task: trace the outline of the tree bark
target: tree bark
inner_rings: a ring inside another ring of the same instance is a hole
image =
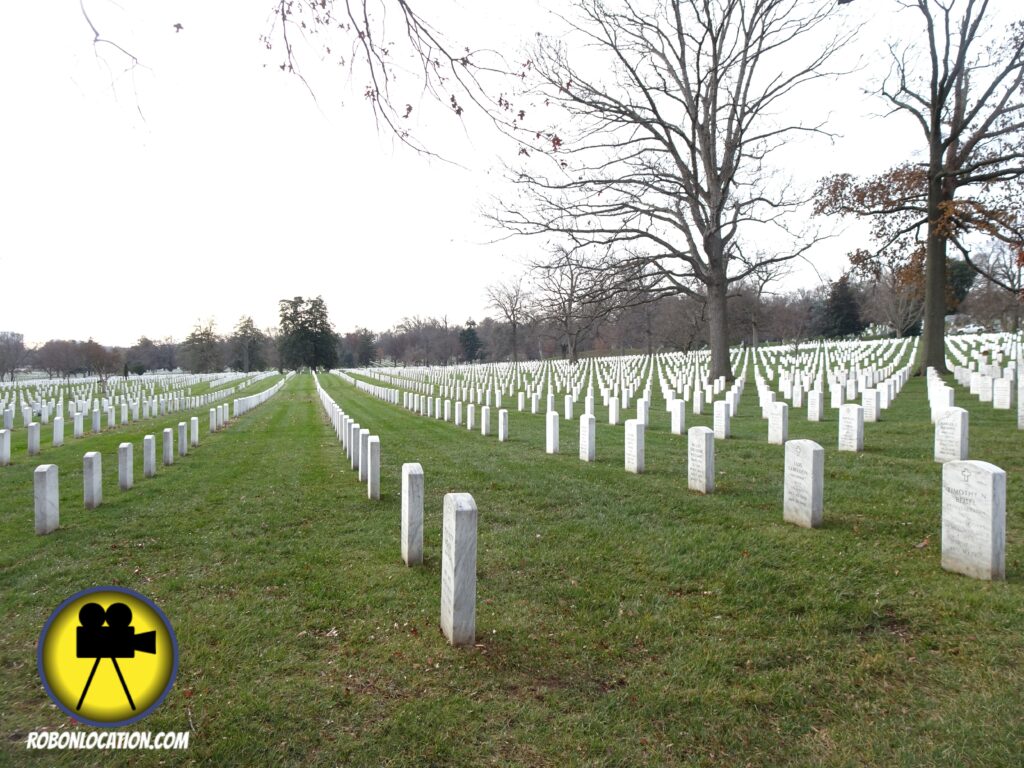
[[[707,299],[709,342],[711,353],[711,364],[708,381],[712,381],[723,375],[727,382],[732,382],[734,378],[730,363],[727,327],[727,284],[725,280],[721,280],[708,283]]]
[[[939,373],[948,373],[945,363],[944,337],[945,327],[946,293],[947,239],[939,232],[940,220],[943,214],[943,204],[952,200],[952,194],[945,189],[946,185],[941,175],[942,167],[941,156],[934,142],[930,164],[928,199],[928,228],[926,249],[924,326],[921,348],[919,375],[925,375],[928,367],[932,367]]]

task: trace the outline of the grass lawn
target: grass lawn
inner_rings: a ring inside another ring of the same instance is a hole
[[[727,441],[716,441],[716,494],[704,498],[686,490],[684,437],[671,435],[663,401],[655,394],[643,476],[623,471],[623,427],[611,427],[599,406],[596,464],[577,460],[578,420],[561,423],[561,455],[544,454],[544,416],[518,413],[508,395],[511,441],[490,438],[389,405],[328,374],[320,380],[343,409],[381,438],[382,500],[370,502],[329,427],[308,374],[296,376],[272,399],[213,436],[201,415],[202,444],[152,479],[141,478],[141,435],[159,431],[150,423],[67,443],[44,451],[38,463],[15,448],[16,465],[0,469],[0,718],[3,740],[0,762],[12,765],[748,765],[1009,766],[1024,765],[1024,433],[1015,431],[1015,412],[996,412],[957,387],[957,404],[971,409],[970,454],[1007,470],[1007,582],[987,584],[940,569],[940,465],[934,463],[924,380],[912,379],[879,423],[865,425],[865,453],[838,453],[836,411],[817,424],[791,408],[789,437],[815,439],[825,447],[825,526],[812,532],[782,523],[783,447],[769,445],[751,379]],[[130,587],[153,599],[173,622],[181,650],[178,681],[162,706],[132,729],[192,732],[188,752],[27,752],[27,731],[78,727],[50,703],[35,668],[35,644],[49,612],[75,591],[105,583]],[[438,629],[442,497],[448,491],[470,492],[479,507],[477,646],[450,649]],[[399,550],[401,464],[421,462],[426,480],[424,567],[405,568]],[[45,538],[33,535],[32,469],[45,461],[61,465],[61,529]],[[81,455],[88,449],[104,452],[104,505],[88,512],[82,505]],[[116,445],[123,440],[135,442],[135,489],[117,490]],[[711,416],[687,414],[687,426],[711,425]]]

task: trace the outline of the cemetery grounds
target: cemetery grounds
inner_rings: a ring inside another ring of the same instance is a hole
[[[1006,580],[989,582],[949,573],[940,568],[941,464],[936,463],[925,378],[912,376],[879,422],[864,424],[864,452],[837,452],[837,413],[826,400],[824,421],[807,422],[805,408],[789,408],[788,437],[812,439],[825,447],[823,526],[812,531],[782,522],[784,447],[769,445],[750,367],[729,440],[715,440],[715,493],[705,496],[686,490],[686,435],[672,435],[661,390],[653,387],[643,475],[623,471],[624,427],[608,425],[606,406],[596,397],[596,462],[578,460],[579,412],[561,422],[559,454],[546,455],[544,413],[519,412],[508,391],[509,441],[481,434],[374,397],[332,373],[318,375],[325,392],[381,441],[381,499],[369,500],[327,420],[310,373],[295,375],[268,401],[210,434],[201,408],[201,444],[150,478],[142,478],[141,437],[179,423],[180,413],[119,426],[53,447],[44,426],[41,455],[26,457],[24,428],[13,431],[11,466],[0,468],[0,716],[4,765],[387,765],[1014,766],[1024,764],[1024,433],[1016,430],[1016,410],[997,411],[945,376],[969,416],[970,455],[1006,470]],[[135,588],[160,606],[174,626],[181,654],[177,682],[160,708],[131,729],[192,732],[188,752],[28,752],[24,736],[35,729],[80,729],[47,698],[35,666],[35,646],[45,619],[65,597],[94,584]],[[438,628],[442,498],[448,492],[470,492],[478,506],[476,641],[471,648],[450,648]],[[399,553],[401,467],[420,462],[425,476],[424,564],[406,568]],[[60,529],[45,537],[33,533],[33,469],[44,462],[60,466]],[[94,511],[82,505],[82,456],[88,450],[103,453],[104,500]],[[135,486],[125,493],[117,489],[117,446],[135,443]],[[686,426],[713,426],[710,406],[686,416]],[[356,380],[391,387],[371,371],[349,371]],[[275,385],[275,375],[242,392],[248,394]]]

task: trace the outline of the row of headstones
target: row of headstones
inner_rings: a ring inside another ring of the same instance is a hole
[[[714,489],[714,446],[715,432],[711,428],[698,426],[687,430],[688,446],[688,485],[691,490],[706,494],[712,493]],[[645,469],[645,439],[647,423],[641,419],[626,419],[624,427],[624,467],[627,472],[641,475]],[[579,459],[587,463],[596,461],[596,418],[586,414],[580,418]],[[560,453],[559,414],[553,410],[546,416],[546,453],[552,455]]]
[[[59,528],[59,476],[58,465],[45,463],[34,470],[34,497],[35,531],[39,536],[48,534]],[[85,508],[90,510],[101,506],[103,498],[102,477],[102,453],[91,450],[83,455],[83,495]],[[130,491],[134,484],[134,454],[132,442],[122,442],[118,448],[118,484],[122,491]],[[178,424],[178,456],[187,456],[189,444],[193,447],[199,446],[199,417],[192,417],[188,426],[184,421]],[[146,435],[143,439],[143,472],[146,479],[156,475],[156,439],[154,435]],[[174,463],[175,443],[173,428],[165,428],[162,434],[162,456],[164,465],[169,466]]]
[[[351,417],[346,414],[322,387],[315,372],[314,379],[320,400],[335,433],[350,460],[350,468],[357,472],[358,480],[367,484],[367,494],[369,499],[376,500],[380,498],[380,441],[378,436],[370,434],[369,429],[364,428]]]
[[[949,460],[942,467],[941,565],[943,569],[981,579],[1005,579],[1005,524],[1006,472],[998,467],[983,461]],[[783,515],[785,521],[807,528],[821,527],[823,511],[824,449],[811,440],[794,440],[786,443],[785,458]],[[936,437],[938,452],[938,431]]]
[[[473,645],[475,639],[477,530],[478,526],[478,511],[473,495],[466,493],[448,493],[444,495],[442,530],[440,626],[450,645],[459,646]],[[404,463],[402,469],[400,546],[402,559],[408,566],[423,566],[424,473],[420,463]]]
[[[842,363],[829,356],[825,347],[816,347],[812,354],[796,353],[770,355],[764,352],[755,356],[755,367],[764,369],[767,378],[772,379],[777,371],[779,388],[798,385],[806,392],[813,381],[820,389],[827,379],[830,388],[846,388],[851,381],[860,387],[875,386],[880,377],[887,376],[905,360],[909,349],[905,342],[880,351],[866,346],[850,355]]]
[[[995,410],[1011,410],[1013,401],[1014,374],[997,378],[983,373],[972,373],[958,367],[954,371],[955,380],[962,386],[968,388],[970,394],[977,396],[980,403],[991,403]]]
[[[212,374],[188,374],[148,373],[141,375],[131,375],[126,379],[122,377],[112,377],[102,380],[98,377],[77,377],[73,379],[57,378],[46,378],[0,383],[0,401],[5,403],[17,399],[27,399],[38,398],[40,394],[61,391],[80,393],[90,393],[95,391],[97,386],[102,384],[106,390],[115,393],[147,389],[152,393],[158,390],[170,390],[184,388],[206,383],[212,389],[237,380],[261,376],[264,372],[233,372]]]
[[[400,391],[396,389],[369,384],[363,381],[355,380],[356,387],[361,390],[375,397],[391,404],[397,405]]]
[[[994,379],[985,375],[976,373],[961,374],[965,369],[957,368],[954,377],[958,384],[968,389],[970,393],[979,397],[979,402],[992,402],[994,410],[1011,410],[1013,402],[1012,388],[1016,377],[1017,395],[1017,428],[1024,431],[1024,377],[1011,376]],[[946,384],[933,369],[929,368],[927,372],[928,380],[928,394],[933,424],[946,409],[954,407],[954,390]]]
[[[666,366],[659,366],[663,355],[592,359],[581,361],[574,366],[564,361],[534,361],[513,364],[505,363],[455,367],[443,369],[415,368],[401,368],[384,371],[377,369],[360,370],[360,374],[395,384],[420,394],[434,394],[435,388],[440,389],[443,396],[484,403],[482,390],[495,390],[514,391],[525,387],[528,394],[553,387],[559,391],[572,390],[576,395],[586,381],[596,380],[601,388],[617,393],[637,389],[641,377],[646,376],[649,384],[656,374],[666,383]],[[685,353],[685,357],[692,358],[687,364],[695,372],[698,364],[697,359],[706,357],[706,353]],[[745,357],[746,351],[737,350],[733,353],[738,357]],[[695,381],[704,377],[695,373]]]
[[[946,464],[943,469],[942,536],[941,567],[950,571],[981,579],[1005,579],[1005,471],[984,462],[959,461]],[[457,646],[471,645],[475,642],[476,572],[478,510],[472,495],[465,493],[449,493],[444,496],[442,530],[440,624],[448,643]],[[784,520],[802,527],[817,528],[822,523],[824,449],[811,440],[794,440],[786,445],[783,512]],[[418,566],[423,564],[423,527],[424,481],[422,466],[417,463],[405,463],[402,468],[400,553],[407,566]],[[713,454],[713,442],[708,427],[693,427],[690,432],[691,455],[700,443]],[[642,425],[632,424],[642,439]]]
[[[241,385],[218,391],[192,396],[185,392],[173,391],[144,398],[140,392],[130,396],[94,399],[90,397],[83,399],[69,399],[67,405],[69,417],[79,413],[86,413],[89,409],[89,400],[92,399],[93,424],[97,423],[96,412],[106,413],[109,427],[116,426],[114,406],[120,405],[121,423],[128,422],[130,412],[132,420],[146,419],[152,412],[153,417],[206,406],[229,397],[241,388],[245,388],[269,376],[275,375],[273,371],[249,375]],[[42,424],[48,423],[51,411],[58,415],[63,409],[63,400],[25,400],[22,409],[22,425],[27,428],[38,411]],[[4,428],[12,430],[14,423],[14,410],[12,405],[0,409],[3,415]]]
[[[219,392],[192,397],[169,398],[165,401],[147,400],[120,403],[120,422],[116,417],[115,405],[104,399],[102,412],[98,406],[94,406],[91,415],[91,432],[96,433],[102,432],[102,415],[105,411],[108,429],[134,421],[143,420],[169,414],[204,406],[226,398],[238,389],[233,387]],[[26,405],[22,410],[22,420],[29,433],[28,442],[38,444],[38,434],[33,436],[33,431],[38,432],[40,424],[33,421],[34,409]],[[84,410],[72,410],[75,439],[84,437]],[[59,415],[53,419],[54,445],[62,445],[64,440],[64,417]],[[7,408],[3,413],[3,428],[9,431],[13,429],[14,416],[13,409]],[[49,406],[43,403],[40,408],[40,423],[46,425],[49,421]],[[263,393],[249,397],[259,398]],[[248,383],[255,383],[260,377]],[[69,409],[76,403],[69,403]]]
[[[765,369],[767,378],[773,379],[777,368],[780,381],[799,368],[811,374],[812,379],[827,378],[830,385],[843,386],[851,380],[858,381],[875,371],[895,370],[908,355],[912,360],[916,349],[916,340],[912,347],[906,340],[885,340],[883,341],[865,341],[818,344],[809,352],[792,351],[790,347],[760,347],[755,356],[755,363]]]
[[[854,399],[862,388],[876,385],[879,381],[879,375],[887,376],[895,367],[895,361],[903,358],[907,342],[901,342],[893,351],[897,356],[893,363],[877,370],[872,367],[847,383],[845,373],[840,372],[834,380],[830,378],[830,385],[833,390],[839,388],[840,382],[848,399]],[[451,383],[454,374],[449,370],[440,381],[449,383],[439,384],[443,396],[461,395],[463,399],[488,403],[490,391]],[[360,372],[364,375],[376,377],[391,383],[404,383],[406,387],[417,393],[430,393],[432,388],[418,383],[407,376],[368,370]],[[601,387],[606,406],[609,393],[618,394],[627,403],[636,389],[643,385],[637,380],[631,380],[629,384],[623,386]],[[700,391],[704,400],[710,402],[725,386],[721,379],[709,384],[698,383],[699,375],[694,382],[694,393]],[[648,376],[646,390],[649,394],[651,382],[656,376],[659,380],[664,391],[668,392],[669,384],[666,374],[658,366],[659,356],[652,356],[654,363],[647,371]],[[525,396],[542,395],[544,380],[527,387]],[[689,401],[689,383],[681,384],[682,379],[677,379],[676,389],[682,392],[682,399]],[[843,394],[833,395],[833,407],[838,408],[843,399]],[[572,388],[574,401],[582,385],[577,382]],[[810,380],[802,381],[804,392],[810,387]],[[469,370],[475,372],[485,368],[486,366],[475,366]],[[551,381],[549,377],[548,382],[548,396],[551,397]],[[781,385],[785,393],[787,381],[782,381]],[[484,381],[495,381],[484,374]],[[594,391],[590,386],[588,394]],[[666,400],[670,399],[666,393]]]
[[[467,430],[472,431],[476,429],[476,404],[470,402],[464,409],[462,401],[443,400],[438,397],[409,392],[404,392],[402,400],[403,407],[424,417],[451,422],[457,427],[462,427],[464,423]],[[498,409],[497,434],[499,443],[508,441],[509,432],[508,409]],[[485,437],[491,435],[491,407],[485,405],[480,407],[480,432]]]
[[[27,456],[37,456],[41,452],[40,433],[41,428],[39,423],[34,422],[29,425],[27,440]],[[223,426],[228,417],[228,404],[221,404],[213,408],[209,409],[210,431],[215,431]],[[5,429],[0,431],[0,467],[7,466],[11,463],[11,432]],[[64,443],[64,423],[62,417],[57,417],[53,424],[53,447],[61,447]],[[79,438],[83,436],[81,421],[77,416],[75,422],[75,437]],[[198,422],[198,417],[192,417],[192,422]],[[179,429],[185,423],[180,421]]]
[[[34,477],[35,531],[41,535],[50,533],[59,526],[59,477],[57,464],[46,464],[35,468]],[[94,509],[102,503],[102,455],[94,451],[85,453],[83,458],[84,502],[87,509]],[[119,486],[122,491],[131,490],[134,480],[133,445],[124,441],[118,447],[118,468]],[[198,417],[191,417],[190,422],[178,422],[178,456],[187,456],[189,446],[198,447],[200,438]],[[156,438],[152,434],[143,437],[143,474],[148,478],[156,475]],[[209,432],[214,433],[228,426],[229,408],[226,403],[209,409]],[[162,456],[164,466],[174,464],[175,444],[173,428],[165,428],[162,433]],[[266,392],[272,393],[259,401],[264,402],[284,384],[287,378]],[[243,413],[255,406],[242,409]],[[0,448],[4,445],[0,438]]]
[[[287,382],[294,375],[294,371],[290,371],[283,379],[268,389],[254,395],[234,399],[233,412],[235,418],[248,412],[265,402],[276,394]]]
[[[959,408],[946,413],[935,428],[935,460],[947,462],[943,469],[942,568],[980,578],[1003,578],[1005,557],[1005,471],[985,462],[966,461],[967,412]],[[784,521],[810,528],[820,527],[823,513],[824,449],[812,440],[783,440],[786,445],[785,459],[783,513]],[[408,564],[422,561],[422,468],[418,465],[404,465],[403,470],[402,555]],[[703,493],[714,492],[714,431],[704,426],[688,429],[688,488]],[[863,450],[863,406],[846,404],[841,407],[839,450]],[[645,425],[639,418],[626,421],[625,444],[625,467],[628,472],[643,473]],[[581,420],[580,459],[593,462],[595,454],[595,417],[586,414]],[[558,453],[558,413],[553,411],[547,415],[547,453]],[[784,432],[784,427],[775,427],[775,433]]]

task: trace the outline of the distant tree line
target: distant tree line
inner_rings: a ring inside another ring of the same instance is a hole
[[[51,340],[35,348],[27,348],[20,333],[0,331],[0,380],[13,377],[14,371],[34,369],[53,377],[122,375],[181,369],[194,372],[348,368],[377,364],[442,365],[481,361],[503,361],[698,350],[709,348],[707,305],[702,296],[661,294],[639,280],[630,287],[603,280],[601,273],[582,269],[563,251],[517,280],[495,283],[486,291],[495,316],[453,324],[448,318],[406,318],[383,333],[360,327],[345,333],[336,332],[323,297],[282,299],[279,303],[280,327],[260,330],[249,316],[242,317],[229,335],[218,334],[213,322],[198,323],[184,340],[141,338],[132,347],[107,347],[95,341]],[[730,293],[727,334],[730,345],[804,341],[812,338],[851,338],[869,329],[876,335],[904,336],[921,334],[925,292],[923,260],[894,264],[862,259],[854,253],[848,270],[831,283],[785,292],[770,289],[785,273],[781,270],[762,271],[737,284]],[[1024,271],[1014,250],[995,240],[974,254],[974,261],[1000,279],[992,282],[963,261],[951,258],[947,271],[946,312],[957,325],[976,324],[991,330],[1020,331],[1024,308],[1020,300]]]

